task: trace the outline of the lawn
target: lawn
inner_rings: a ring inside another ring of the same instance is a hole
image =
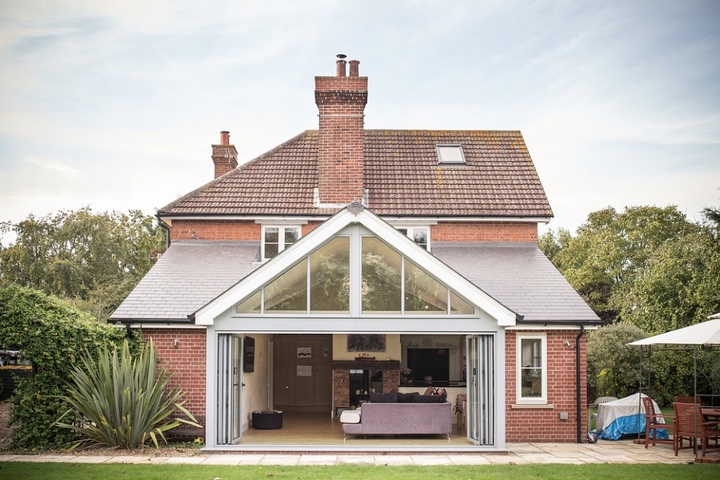
[[[595,478],[636,480],[640,478],[661,478],[709,480],[720,478],[720,465],[700,464],[652,464],[634,465],[624,464],[572,465],[562,464],[544,465],[456,466],[452,465],[427,467],[411,466],[365,466],[353,465],[311,466],[224,466],[202,465],[165,465],[42,463],[6,462],[0,464],[0,478],[30,480],[73,480],[100,479],[127,480],[132,479],[163,480],[169,479],[198,480],[224,480],[269,478],[274,479],[312,480],[321,479],[363,480],[372,479],[478,479],[580,479]]]

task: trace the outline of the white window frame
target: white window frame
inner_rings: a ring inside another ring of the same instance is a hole
[[[437,144],[436,149],[439,165],[465,165],[466,161],[463,149],[461,144]]]
[[[271,259],[266,256],[266,230],[269,229],[274,228],[278,229],[278,254],[282,252],[286,248],[285,241],[285,232],[289,229],[296,229],[298,232],[297,240],[299,241],[302,236],[302,229],[300,225],[283,225],[270,224],[262,226],[261,243],[262,262]]]
[[[430,226],[396,226],[395,228],[398,230],[405,230],[407,237],[414,241],[414,236],[415,230],[425,230],[427,233],[427,243],[425,247],[427,251],[431,251],[430,244]],[[420,244],[415,243],[419,246]]]
[[[548,393],[547,390],[548,381],[547,358],[548,354],[547,343],[547,336],[545,333],[536,332],[532,333],[521,333],[517,334],[516,347],[516,403],[521,404],[530,405],[547,404]],[[540,353],[539,351],[540,360],[539,365],[533,365],[532,368],[540,369],[542,373],[541,378],[541,395],[538,397],[531,397],[523,396],[522,379],[522,374],[523,368],[527,368],[527,366],[523,366],[522,361],[523,352],[522,347],[523,340],[540,340]]]

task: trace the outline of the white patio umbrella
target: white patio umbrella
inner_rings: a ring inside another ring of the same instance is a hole
[[[720,313],[709,317],[711,320],[686,327],[636,341],[629,343],[629,345],[720,345]]]
[[[708,317],[710,320],[640,340],[628,343],[628,345],[638,346],[650,346],[654,345],[682,347],[683,346],[692,347],[694,359],[694,397],[697,397],[697,347],[708,345],[720,345],[720,312]]]

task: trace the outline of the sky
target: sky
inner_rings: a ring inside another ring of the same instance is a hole
[[[338,52],[360,61],[360,75],[370,78],[365,128],[420,129],[521,130],[554,212],[554,220],[540,230],[565,228],[574,233],[590,213],[610,206],[620,211],[631,205],[677,206],[692,221],[700,221],[703,207],[720,207],[720,0],[611,0],[327,1],[196,1],[0,0],[0,223],[90,206],[95,212],[140,210],[148,214],[213,179],[211,144],[219,143],[221,130],[228,130],[242,164],[306,130],[317,128],[317,108],[314,102],[314,76],[333,76]]]

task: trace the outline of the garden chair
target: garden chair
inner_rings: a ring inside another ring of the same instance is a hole
[[[701,403],[700,399],[698,396],[692,397],[694,396],[675,396],[674,398],[674,402],[681,403]]]
[[[591,431],[591,418],[597,418],[597,413],[593,412],[594,408],[603,403],[605,403],[619,399],[617,397],[609,396],[602,396],[604,397],[599,397],[588,405],[588,412],[587,416],[588,432]]]
[[[675,416],[675,428],[674,435],[677,439],[675,443],[675,454],[677,457],[679,449],[696,447],[701,449],[701,457],[705,457],[707,451],[711,449],[719,449],[718,442],[720,439],[720,422],[716,421],[711,422],[707,422],[703,416],[701,406],[697,403],[686,403],[674,402]],[[681,439],[688,439],[691,446],[687,447],[682,446]],[[715,445],[710,445],[711,439]]]
[[[644,443],[646,450],[651,443],[653,446],[657,443],[662,444],[669,444],[673,445],[673,450],[677,451],[675,444],[677,440],[677,435],[673,434],[672,439],[658,439],[658,430],[674,429],[674,415],[665,414],[655,410],[655,402],[648,396],[642,398],[643,405],[645,410],[645,436]]]

